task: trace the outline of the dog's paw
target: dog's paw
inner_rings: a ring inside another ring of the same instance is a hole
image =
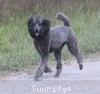
[[[55,74],[55,78],[58,78],[59,76],[59,74]]]
[[[52,70],[49,68],[48,68],[43,71],[46,73],[52,73]]]
[[[36,81],[39,81],[39,77],[34,77],[35,82]]]
[[[56,71],[55,78],[58,78],[59,77],[62,70],[62,67],[61,69],[57,69]]]
[[[83,69],[83,65],[81,65],[83,64],[79,65],[79,69],[82,70]]]

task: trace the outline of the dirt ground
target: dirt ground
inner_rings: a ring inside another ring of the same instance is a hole
[[[53,67],[53,72],[48,74],[44,73],[45,74],[41,77],[40,81],[36,82],[34,80],[34,74],[30,74],[24,73],[17,75],[12,75],[5,77],[0,80],[0,94],[100,94],[100,61],[96,60],[92,61],[85,61],[84,64],[84,69],[81,71],[79,70],[78,65],[75,61],[74,63],[68,65],[64,64],[63,66],[63,70],[59,78],[54,78],[55,70]]]

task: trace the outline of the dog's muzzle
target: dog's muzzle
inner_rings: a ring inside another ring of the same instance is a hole
[[[35,35],[38,36],[39,36],[40,28],[38,24],[36,24],[34,28]]]

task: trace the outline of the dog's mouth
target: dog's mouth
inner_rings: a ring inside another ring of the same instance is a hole
[[[39,36],[39,32],[35,32],[35,35],[38,36]]]

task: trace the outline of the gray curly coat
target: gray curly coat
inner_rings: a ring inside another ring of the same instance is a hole
[[[28,29],[31,37],[33,38],[35,47],[38,52],[39,53],[41,58],[39,67],[38,68],[35,75],[35,80],[39,80],[39,77],[42,76],[43,72],[52,72],[52,70],[51,69],[47,67],[47,62],[49,54],[49,53],[54,52],[54,55],[57,62],[56,71],[55,77],[58,77],[62,70],[61,57],[61,52],[63,47],[67,44],[68,48],[71,53],[71,54],[75,56],[79,65],[80,70],[82,70],[83,66],[82,63],[83,65],[83,56],[78,47],[78,43],[77,38],[75,33],[70,26],[69,20],[67,16],[61,13],[58,13],[56,17],[58,19],[63,21],[64,22],[64,26],[58,26],[51,28],[50,27],[50,23],[48,19],[45,19],[39,16],[34,16],[29,19],[28,24]]]

